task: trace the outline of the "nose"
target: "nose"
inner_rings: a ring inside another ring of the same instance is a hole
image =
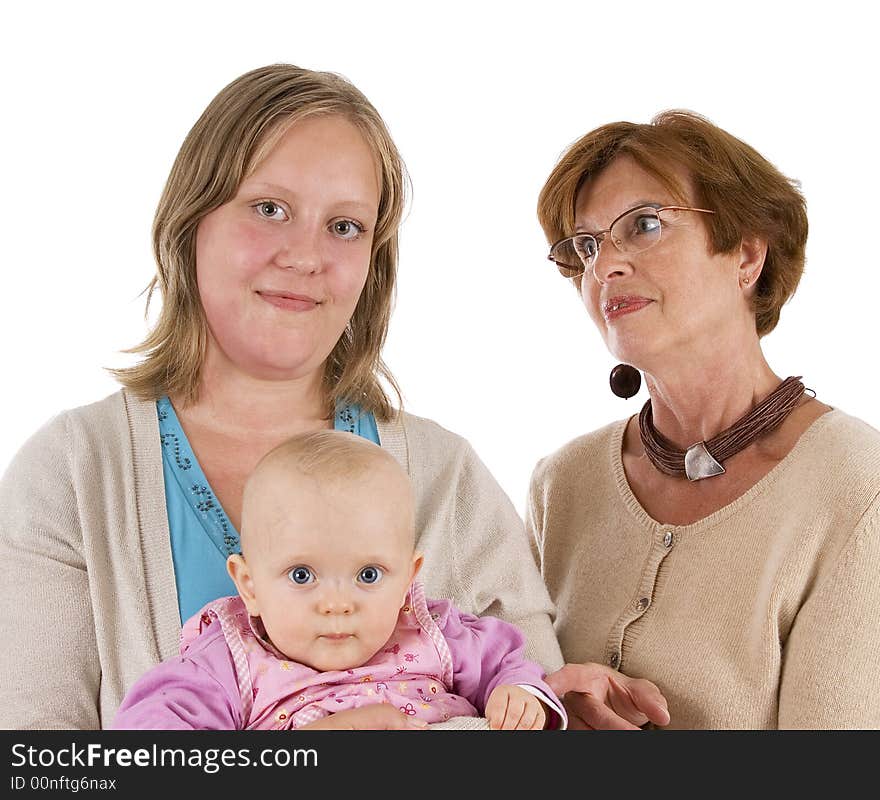
[[[350,594],[345,587],[333,584],[325,586],[319,598],[319,613],[326,616],[339,615],[350,615],[354,609],[354,604]]]
[[[305,225],[292,225],[280,236],[275,257],[276,265],[284,269],[290,269],[307,274],[313,274],[319,272],[323,263],[320,244],[320,231],[313,230]]]
[[[632,266],[626,254],[621,252],[611,241],[607,239],[599,249],[592,267],[593,276],[598,283],[603,284],[615,279],[626,276],[632,273]]]

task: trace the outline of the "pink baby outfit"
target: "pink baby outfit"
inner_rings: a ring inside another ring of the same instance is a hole
[[[310,667],[288,660],[264,638],[260,620],[250,618],[239,596],[222,599],[211,604],[187,623],[182,632],[180,652],[185,653],[190,644],[208,627],[219,622],[236,667],[246,729],[287,729],[300,727],[335,712],[378,702],[390,702],[406,714],[415,714],[429,722],[445,721],[452,716],[476,716],[478,711],[466,700],[445,690],[452,684],[452,658],[446,641],[428,610],[421,585],[414,584],[400,612],[394,634],[384,648],[363,666],[342,671],[320,672]]]
[[[503,684],[521,684],[557,711],[555,722],[564,724],[565,711],[544,681],[541,667],[523,659],[524,638],[517,628],[492,616],[480,618],[457,611],[449,601],[426,601],[421,584],[413,583],[389,642],[363,666],[341,671],[320,672],[302,664],[287,660],[266,638],[260,619],[250,618],[238,595],[212,602],[186,622],[181,633],[181,656],[160,664],[140,679],[128,692],[114,720],[114,728],[290,729],[301,727],[332,713],[378,702],[389,702],[404,713],[435,723],[457,716],[480,716],[493,687]]]

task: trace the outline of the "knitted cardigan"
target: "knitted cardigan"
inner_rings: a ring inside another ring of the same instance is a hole
[[[155,402],[140,400],[124,389],[101,401],[58,415],[28,440],[7,468],[0,484],[0,638],[5,643],[0,653],[0,728],[96,729],[110,724],[125,692],[149,668],[177,653],[180,625],[164,493],[161,446]],[[381,444],[408,470],[416,493],[418,545],[426,560],[421,577],[429,597],[448,598],[466,613],[495,615],[521,627],[529,643],[526,655],[552,671],[563,663],[552,625],[553,608],[530,553],[522,522],[511,502],[466,441],[430,421],[401,412],[390,423],[378,423]]]

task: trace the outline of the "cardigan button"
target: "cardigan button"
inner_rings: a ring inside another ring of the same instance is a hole
[[[619,665],[620,661],[620,657],[619,653],[615,653],[609,658],[609,663],[611,667],[616,669]]]
[[[667,531],[664,536],[663,543],[666,548],[671,548],[673,541],[673,534],[671,531]]]
[[[648,607],[650,603],[649,598],[644,597],[639,599],[635,605],[637,611],[641,612],[645,611]]]

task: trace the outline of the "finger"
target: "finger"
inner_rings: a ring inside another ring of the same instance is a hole
[[[606,704],[611,707],[616,714],[636,726],[641,726],[648,722],[648,718],[641,710],[623,682],[625,676],[619,676],[619,681],[609,675],[608,680],[608,691],[606,697]]]
[[[519,727],[522,716],[525,709],[525,702],[519,698],[511,697],[508,701],[505,717],[501,727],[505,730],[515,730]]]
[[[656,685],[646,680],[638,680],[630,688],[630,692],[639,706],[648,717],[652,723],[661,726],[668,725],[671,718],[668,708],[667,700]]]
[[[529,703],[524,710],[518,725],[518,730],[535,730],[544,728],[544,716],[543,711],[539,703],[534,704]]]
[[[484,714],[489,724],[490,729],[496,730],[500,728],[504,718],[504,714],[506,707],[506,696],[502,693],[493,690],[485,709]]]
[[[638,726],[621,717],[610,708],[592,695],[577,692],[569,694],[566,699],[566,706],[574,709],[574,714],[582,720],[587,727],[598,730],[639,730]]]
[[[516,730],[533,730],[537,720],[537,713],[528,709],[525,709],[517,723]]]
[[[568,730],[593,730],[580,715],[581,707],[578,702],[580,698],[577,692],[569,692],[562,700],[563,705],[567,713],[568,719]]]
[[[504,693],[501,697],[501,699],[496,710],[496,714],[494,728],[496,730],[504,729],[508,718],[508,710],[511,699],[509,693]]]
[[[610,678],[614,686],[622,691],[628,696],[630,701],[645,718],[641,724],[648,721],[660,726],[669,725],[670,716],[666,699],[655,684],[645,679],[633,679],[617,680]],[[625,678],[621,674],[620,678]]]
[[[547,726],[549,712],[550,713],[543,703],[539,702],[536,707],[535,721],[532,729],[541,730],[545,729]]]

